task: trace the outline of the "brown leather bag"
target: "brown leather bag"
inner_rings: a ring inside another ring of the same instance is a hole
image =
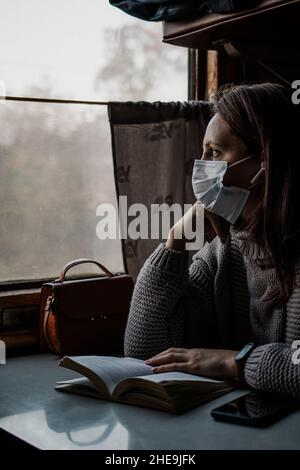
[[[130,275],[122,274],[113,274],[101,264],[96,261],[87,259],[78,259],[67,263],[57,280],[43,284],[41,294],[40,323],[40,350],[50,349],[61,356],[66,355],[87,355],[92,354],[106,355],[123,354],[123,345],[124,335],[134,283]],[[65,275],[69,269],[82,263],[95,263],[107,276],[85,279],[65,280]]]

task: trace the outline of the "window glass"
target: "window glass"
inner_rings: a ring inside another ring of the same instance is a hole
[[[113,100],[146,100],[150,101],[187,100],[187,50],[162,43],[162,24],[143,21],[128,15],[109,4],[108,0],[0,0],[0,79],[5,81],[7,95],[38,96],[102,101]]]
[[[0,237],[1,241],[0,260],[0,281],[41,278],[57,276],[65,263],[77,258],[94,258],[101,262],[111,270],[123,271],[120,240],[99,240],[96,235],[96,226],[99,219],[96,215],[97,206],[101,203],[108,202],[116,204],[116,200],[110,143],[110,136],[106,107],[76,105],[8,102],[0,107],[1,132],[0,137]],[[88,265],[84,272],[95,271]]]

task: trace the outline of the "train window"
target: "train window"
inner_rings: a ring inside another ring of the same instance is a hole
[[[0,0],[0,81],[9,99],[0,103],[0,199],[1,240],[0,261],[0,283],[51,278],[57,275],[66,262],[79,257],[96,258],[115,271],[123,271],[120,240],[99,240],[96,235],[96,207],[103,202],[115,203],[116,199],[106,102],[118,100],[178,101],[187,99],[188,68],[187,50],[161,43],[161,23],[145,23],[129,16],[99,0],[31,0]],[[17,97],[26,97],[27,101],[19,101]],[[92,105],[92,100],[104,104]],[[80,105],[76,100],[88,102]],[[47,98],[52,102],[42,102]]]

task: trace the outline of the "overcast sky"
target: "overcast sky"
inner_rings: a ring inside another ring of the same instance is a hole
[[[117,28],[124,24],[134,24],[140,21],[111,6],[107,0],[0,0],[0,79],[5,81],[7,94],[25,95],[33,85],[51,86],[53,95],[60,97],[83,99],[107,99],[107,96],[100,97],[94,88],[95,77],[103,62],[108,60],[108,53],[102,39],[102,32],[105,27],[112,27]],[[186,99],[186,84],[178,82],[174,84],[173,93],[169,84],[162,85],[160,100],[164,94],[167,100],[173,96],[177,99]],[[144,22],[144,26],[155,31],[160,42],[162,37],[162,23],[152,23]],[[116,54],[118,46],[118,35],[116,34],[115,48],[110,49],[110,54]],[[161,47],[173,47],[163,43]],[[183,54],[187,52],[182,50]]]

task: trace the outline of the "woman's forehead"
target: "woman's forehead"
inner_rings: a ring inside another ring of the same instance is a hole
[[[220,143],[220,144],[228,141],[228,139],[232,139],[232,133],[230,127],[227,123],[222,117],[219,113],[216,113],[209,122],[205,132],[204,143],[207,145],[211,143],[217,144]]]

